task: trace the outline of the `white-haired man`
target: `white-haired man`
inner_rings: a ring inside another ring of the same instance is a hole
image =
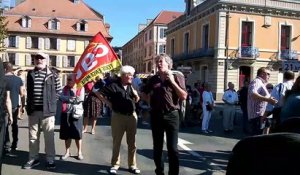
[[[137,115],[135,111],[135,103],[139,102],[139,97],[137,92],[132,86],[132,81],[135,70],[132,66],[125,65],[121,67],[120,74],[121,74],[119,80],[99,90],[100,91],[95,94],[102,100],[112,109],[111,126],[113,142],[113,146],[111,164],[112,166],[110,170],[110,174],[116,174],[120,166],[120,147],[123,135],[126,131],[126,136],[128,147],[128,166],[130,172],[136,174],[140,174],[140,170],[137,168],[136,159],[136,145],[135,140],[137,124]]]

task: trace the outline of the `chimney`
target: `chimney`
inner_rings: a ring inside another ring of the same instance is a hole
[[[110,24],[106,23],[105,22],[105,27],[108,33],[109,33],[110,29]]]
[[[80,0],[73,0],[71,1],[75,4],[79,4]]]
[[[154,19],[147,19],[146,25],[148,26],[153,20]]]
[[[145,28],[146,28],[147,25],[145,24],[139,24],[138,27],[138,32],[140,32]]]

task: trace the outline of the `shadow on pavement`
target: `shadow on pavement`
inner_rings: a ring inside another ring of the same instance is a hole
[[[108,171],[110,167],[110,166],[101,165],[93,164],[89,164],[79,161],[78,162],[68,161],[56,160],[56,169],[54,170],[47,170],[45,166],[46,164],[45,158],[45,154],[40,154],[40,158],[41,164],[33,168],[33,169],[47,172],[59,173],[64,174],[85,175],[94,175],[109,174]],[[28,161],[28,152],[24,151],[17,151],[11,156],[5,156],[3,162],[3,164],[12,165],[16,166],[18,168],[22,169],[23,165]],[[71,160],[74,157],[70,157]]]

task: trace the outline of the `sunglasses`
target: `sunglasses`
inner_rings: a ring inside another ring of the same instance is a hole
[[[73,79],[67,79],[67,81],[73,81]]]
[[[273,89],[273,87],[267,87],[267,89]]]

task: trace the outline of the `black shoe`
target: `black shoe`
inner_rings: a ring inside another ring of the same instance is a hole
[[[36,166],[40,164],[40,161],[39,160],[31,159],[33,160],[29,160],[23,167],[25,169],[31,169]]]
[[[47,162],[46,167],[48,169],[55,169],[56,167],[56,166],[55,162]]]

